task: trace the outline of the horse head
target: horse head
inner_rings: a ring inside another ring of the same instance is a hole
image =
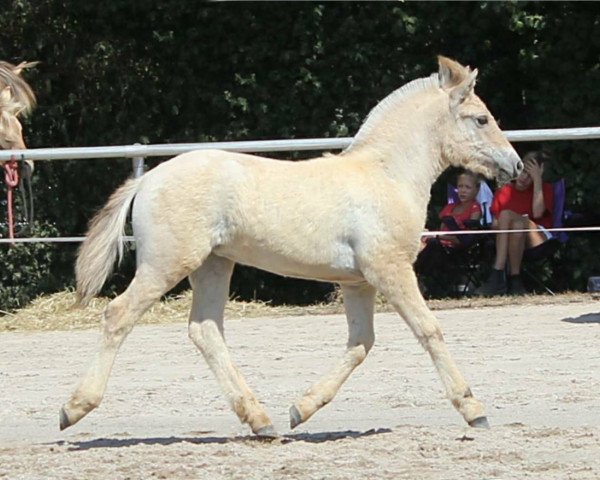
[[[503,134],[494,118],[481,100],[473,91],[478,71],[473,70],[445,57],[438,57],[439,67],[438,79],[440,88],[448,95],[450,126],[443,150],[443,155],[450,165],[461,166],[490,178],[496,177],[503,182],[517,177],[523,169],[523,163],[519,156]]]
[[[26,149],[22,134],[22,127],[18,117],[29,114],[35,106],[35,96],[29,85],[20,76],[22,71],[37,64],[37,62],[23,62],[18,65],[13,65],[7,62],[0,61],[0,147],[3,149]]]
[[[0,147],[3,149],[26,149],[22,134],[22,127],[20,122],[17,118],[21,111],[20,105],[14,101],[10,86],[6,86],[0,93]]]

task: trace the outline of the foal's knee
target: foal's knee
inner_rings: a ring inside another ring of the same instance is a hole
[[[442,332],[438,325],[431,325],[415,333],[418,340],[424,347],[428,347],[432,342],[443,342],[444,340]]]

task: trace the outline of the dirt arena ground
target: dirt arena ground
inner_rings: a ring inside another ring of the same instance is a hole
[[[346,339],[345,318],[340,315],[258,318],[227,321],[226,334],[234,359],[267,409],[283,438],[273,442],[257,441],[238,421],[228,407],[204,361],[188,340],[184,322],[161,325],[139,325],[127,340],[117,360],[103,405],[65,433],[58,430],[58,411],[93,355],[98,330],[0,332],[0,479],[359,479],[473,479],[600,479],[600,300],[550,305],[504,306],[436,311],[450,349],[478,398],[484,402],[492,428],[485,431],[467,428],[445,397],[430,360],[395,313],[378,313],[376,320],[377,342],[372,352],[341,390],[333,402],[293,432],[289,430],[287,410],[293,401],[340,356]]]

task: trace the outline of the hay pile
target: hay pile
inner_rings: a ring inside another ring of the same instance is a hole
[[[97,328],[103,311],[110,298],[94,298],[86,308],[75,307],[75,294],[71,290],[54,294],[39,297],[23,308],[14,313],[4,313],[0,318],[0,332],[17,331],[70,330],[76,329]],[[227,303],[225,315],[227,319],[239,319],[255,317],[284,317],[291,316],[344,313],[340,292],[333,296],[330,302],[307,306],[298,306],[290,305],[276,306],[263,302],[245,302],[233,299]],[[577,303],[589,301],[589,295],[581,293],[568,293],[554,296],[536,295],[517,297],[469,298],[437,300],[427,301],[432,310],[520,304],[554,304]],[[181,295],[169,298],[154,305],[141,319],[140,324],[157,324],[186,322],[191,304],[191,290]],[[376,303],[376,312],[384,312],[393,310],[383,297],[378,295]]]
[[[6,313],[0,317],[0,332],[7,331],[27,331],[66,330],[90,328],[94,328],[98,326],[104,309],[110,300],[109,298],[94,298],[86,308],[75,307],[75,293],[71,291],[65,291],[54,294],[39,297],[23,308],[13,313]],[[329,313],[341,313],[343,308],[340,302],[336,301],[326,304],[306,306],[274,306],[264,302],[245,302],[233,299],[227,303],[225,315],[227,319],[239,319],[253,317],[279,317]],[[153,324],[186,322],[190,311],[192,295],[190,290],[183,294],[168,298],[155,304],[141,319],[140,324]]]

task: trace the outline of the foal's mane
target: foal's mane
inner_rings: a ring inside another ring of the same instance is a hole
[[[385,117],[387,113],[409,98],[416,94],[432,88],[439,88],[439,83],[438,74],[434,73],[428,77],[419,78],[412,81],[397,89],[386,97],[371,110],[362,124],[350,145],[347,148],[344,153],[349,151],[356,147],[366,143],[369,134],[378,123],[381,118]]]
[[[26,115],[35,107],[36,101],[34,93],[29,85],[19,74],[22,69],[32,67],[38,62],[24,63],[17,66],[5,61],[0,61],[0,91],[8,86],[11,88],[12,98],[10,102],[4,102],[0,107],[2,110],[9,111],[14,114],[24,113]]]

